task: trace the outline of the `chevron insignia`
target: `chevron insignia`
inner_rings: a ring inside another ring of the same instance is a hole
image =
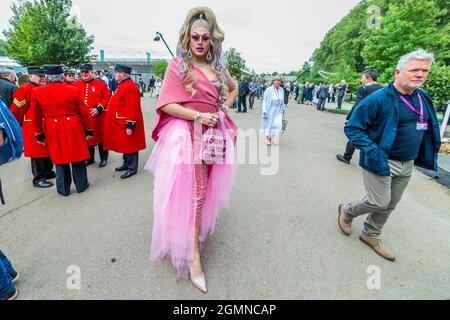
[[[19,108],[23,107],[27,102],[26,99],[25,99],[21,101],[20,101],[16,98],[14,98],[13,103]]]

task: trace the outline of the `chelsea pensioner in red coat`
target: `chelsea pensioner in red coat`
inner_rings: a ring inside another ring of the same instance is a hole
[[[32,91],[32,108],[34,112],[35,126],[36,135],[44,133],[53,163],[59,165],[76,163],[85,160],[89,158],[88,144],[86,138],[86,130],[92,132],[92,121],[87,109],[83,107],[84,104],[77,88],[68,86],[61,82],[52,82],[45,86],[36,88]]]
[[[140,91],[136,84],[130,79],[131,68],[123,65],[117,65],[115,76],[119,84],[117,91],[112,97],[106,112],[104,140],[104,148],[118,153],[123,153],[124,163],[121,167],[116,169],[116,171],[127,171],[121,178],[126,179],[136,174],[138,169],[138,152],[146,148],[146,143],[143,116],[141,106]]]

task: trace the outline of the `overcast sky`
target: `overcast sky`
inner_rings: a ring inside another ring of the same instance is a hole
[[[279,71],[286,72],[300,69],[303,64],[319,46],[326,33],[350,11],[359,1],[355,0],[277,0],[273,1],[243,0],[186,0],[180,1],[162,0],[158,1],[134,0],[117,1],[105,0],[73,0],[74,10],[87,32],[95,36],[95,51],[106,50],[106,57],[119,56],[136,56],[145,57],[145,52],[166,53],[163,43],[153,41],[156,31],[160,31],[174,52],[178,39],[178,32],[189,9],[196,6],[209,6],[216,14],[218,21],[226,36],[224,48],[236,47],[247,62],[247,66],[258,73]],[[9,19],[12,13],[9,7],[15,0],[0,0],[0,30],[7,28]]]

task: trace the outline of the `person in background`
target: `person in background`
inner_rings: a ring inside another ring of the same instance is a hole
[[[141,75],[138,82],[139,85],[141,96],[142,99],[144,97],[145,89],[145,83]]]
[[[295,83],[294,86],[293,95],[294,93],[294,100],[297,101],[298,101],[300,90],[299,84]]]
[[[349,121],[354,111],[361,101],[368,97],[373,93],[383,88],[382,86],[377,83],[378,75],[377,71],[373,70],[368,70],[363,73],[362,77],[362,81],[363,85],[358,89],[356,101],[354,106],[351,111],[347,117],[347,121]],[[346,164],[350,164],[351,161],[356,150],[349,141],[348,143],[344,155],[339,154],[336,156],[338,160]]]
[[[109,89],[109,80],[107,74],[108,73],[104,71],[100,71],[100,77],[101,81],[103,81],[107,86]]]
[[[266,90],[264,95],[263,104],[262,125],[265,133],[266,139],[265,144],[268,146],[277,145],[278,143],[277,139],[280,135],[282,127],[282,119],[284,111],[286,106],[285,101],[286,96],[285,91],[282,87],[283,78],[280,76],[276,76],[273,81],[273,85]]]
[[[260,80],[258,80],[257,83],[257,99],[260,100],[262,96],[262,85]]]
[[[283,88],[285,96],[285,105],[287,105],[292,91],[291,92],[292,86],[291,88],[291,83],[286,83],[282,82],[281,87]],[[286,100],[286,95],[287,97],[287,103]]]
[[[0,301],[14,300],[18,297],[18,292],[14,285],[19,278],[18,272],[14,269],[11,263],[1,249],[0,252]],[[3,130],[0,126],[0,150],[4,143],[4,135]]]
[[[318,90],[318,96],[319,98],[317,106],[317,110],[321,111],[325,111],[326,110],[325,107],[326,103],[329,93],[329,88],[328,84],[325,83],[321,85]]]
[[[0,71],[0,97],[7,107],[8,107],[12,104],[13,100],[13,96],[16,90],[17,90],[17,86],[16,85],[17,79],[16,75],[14,71],[9,69],[4,69]]]
[[[118,89],[111,99],[106,113],[104,129],[104,149],[123,154],[123,165],[115,169],[118,172],[124,172],[120,179],[127,179],[137,174],[139,166],[139,151],[146,149],[146,142],[144,128],[144,120],[142,112],[140,94],[139,88],[131,78],[132,67],[118,64],[115,68],[115,76],[116,80],[119,84]]]
[[[313,105],[314,95],[314,89],[315,87],[313,83],[307,83],[307,88],[305,102],[306,105]]]
[[[56,174],[53,170],[53,166],[48,146],[40,144],[36,141],[34,123],[34,113],[31,107],[32,103],[32,93],[35,89],[46,85],[46,77],[43,69],[39,67],[28,67],[29,82],[23,85],[15,92],[13,102],[10,108],[11,112],[22,127],[22,131],[24,146],[24,156],[31,159],[31,169],[33,177],[32,182],[34,188],[51,188],[54,184],[50,180],[56,178]]]
[[[157,99],[159,98],[162,85],[162,80],[159,78],[157,78],[155,82],[155,98]]]
[[[328,103],[332,103],[333,101],[334,92],[334,88],[333,84],[330,84],[329,89]]]
[[[343,102],[347,94],[348,86],[345,80],[342,80],[339,87],[337,92],[338,104],[337,108],[338,110],[342,109]]]
[[[78,88],[83,101],[84,101],[84,106],[90,114],[93,126],[94,134],[93,138],[88,140],[90,159],[85,163],[88,166],[95,164],[95,152],[97,146],[100,160],[99,168],[104,168],[107,164],[109,155],[107,150],[104,149],[104,132],[105,112],[110,101],[111,95],[108,86],[102,81],[94,79],[93,68],[92,64],[84,64],[80,66],[81,80],[74,83],[74,86]]]
[[[75,70],[71,69],[65,69],[64,72],[65,80],[64,78],[64,83],[70,86],[75,82]]]
[[[239,94],[238,109],[235,113],[247,113],[247,97],[249,93],[249,83],[246,79],[244,75],[242,75],[240,79],[239,88]]]
[[[44,65],[44,71],[49,81],[47,85],[34,88],[31,95],[31,109],[34,113],[34,126],[36,139],[41,145],[48,145],[51,158],[56,167],[56,185],[58,194],[66,197],[70,195],[70,189],[72,182],[72,176],[78,193],[83,193],[89,186],[87,175],[86,162],[89,157],[89,152],[87,140],[93,137],[92,120],[77,87],[64,85],[64,76],[62,67],[58,65]]]
[[[239,104],[239,97],[237,96],[233,102],[232,106],[229,108],[233,109],[237,109]],[[233,79],[236,85],[240,84],[239,83],[238,79],[235,77],[233,77]]]
[[[0,301],[14,300],[18,297],[18,292],[14,285],[19,278],[19,274],[16,272],[11,263],[1,249],[0,252]],[[3,143],[2,138],[0,138],[0,148]],[[2,136],[2,131],[0,128],[0,133]]]
[[[118,83],[115,78],[116,77],[112,77],[112,79],[110,83],[110,91],[112,95],[116,92],[118,87]]]
[[[94,71],[94,79],[101,81],[103,80],[101,78],[98,71]]]
[[[298,104],[303,104],[305,103],[306,91],[307,89],[305,84],[301,83],[300,82],[299,89],[299,95],[297,101]]]
[[[284,96],[284,105],[286,109],[287,104],[288,106],[290,96],[291,94],[290,87],[291,89],[291,84],[289,83],[286,84],[288,85],[284,85],[283,80],[282,81],[280,85],[280,86],[283,90]],[[284,110],[283,111],[284,113]]]
[[[253,76],[252,80],[249,85],[249,107],[251,110],[253,109],[256,96],[257,92],[257,87],[256,78],[254,77]]]
[[[150,80],[149,81],[149,87],[148,85],[149,93],[150,97],[154,98],[156,97],[155,94],[155,85],[156,81],[154,76],[151,76]]]

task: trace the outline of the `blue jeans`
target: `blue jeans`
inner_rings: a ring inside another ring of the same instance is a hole
[[[1,250],[0,251],[0,298],[3,297],[7,296],[9,294],[14,290],[14,286],[12,282],[12,278],[11,275],[15,272],[11,264],[11,263]]]

